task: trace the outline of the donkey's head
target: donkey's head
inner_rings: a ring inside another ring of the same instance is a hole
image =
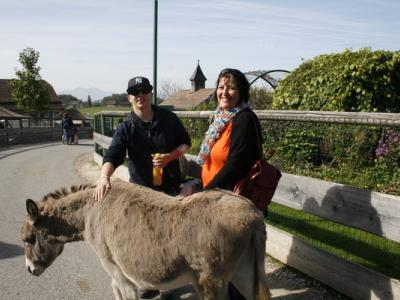
[[[27,217],[21,228],[21,238],[24,243],[26,267],[31,274],[38,276],[42,274],[47,267],[49,267],[56,258],[63,250],[65,242],[62,236],[57,236],[55,230],[54,221],[52,217],[40,215],[39,209],[36,203],[30,199],[26,200]]]

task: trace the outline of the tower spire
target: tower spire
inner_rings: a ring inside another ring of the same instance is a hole
[[[204,75],[199,64],[199,58],[197,61],[198,63],[194,72],[190,78],[191,83],[192,87],[192,92],[196,92],[197,90],[205,88],[205,82],[207,79]]]

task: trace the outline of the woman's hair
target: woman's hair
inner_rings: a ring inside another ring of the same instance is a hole
[[[233,78],[238,89],[240,98],[239,99],[239,103],[248,103],[249,97],[249,93],[250,85],[247,79],[243,73],[239,70],[237,69],[227,68],[222,70],[219,74],[216,84],[216,88],[213,94],[213,99],[217,100],[217,92],[219,83],[221,78],[227,76]]]

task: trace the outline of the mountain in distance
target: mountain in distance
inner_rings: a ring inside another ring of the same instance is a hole
[[[96,101],[101,100],[106,96],[110,96],[115,92],[111,92],[103,91],[95,87],[87,88],[82,87],[78,87],[73,89],[68,90],[64,90],[58,93],[59,95],[62,94],[70,94],[83,101],[87,101],[88,96],[90,95],[92,101]]]

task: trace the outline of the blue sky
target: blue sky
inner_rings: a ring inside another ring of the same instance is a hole
[[[400,50],[400,0],[321,0],[317,1],[285,0],[278,1],[258,0],[207,0],[199,1],[177,0],[158,0],[158,85],[167,80],[183,88],[190,88],[189,79],[199,59],[203,72],[207,78],[206,87],[213,87],[219,71],[226,67],[235,67],[243,71],[278,69],[294,70],[304,59],[309,59],[320,54],[342,51],[347,48],[357,49],[368,46],[373,49]],[[25,47],[32,47],[40,52],[39,64],[42,77],[53,85],[57,92],[80,87],[96,87],[105,91],[120,93],[125,91],[128,80],[137,74],[153,78],[153,0],[0,0],[0,78],[14,78],[15,68],[19,68],[18,55]]]

